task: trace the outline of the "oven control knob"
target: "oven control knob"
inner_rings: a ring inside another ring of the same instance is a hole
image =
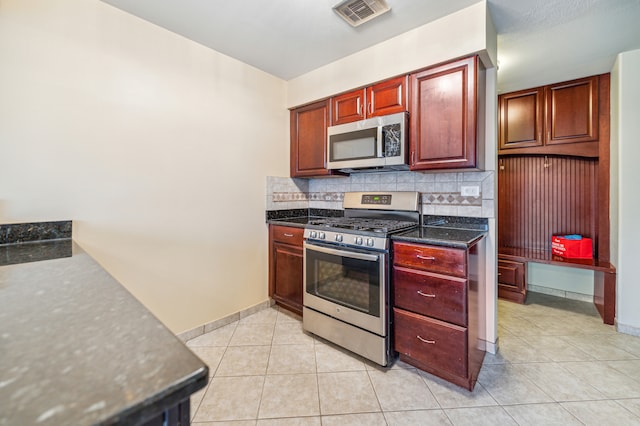
[[[355,244],[360,245],[364,244],[363,243],[363,241],[362,237],[356,237],[355,240]]]
[[[310,233],[310,237],[312,238],[316,238],[317,236],[317,232],[315,231],[311,231]]]
[[[336,234],[335,237],[335,241],[337,242],[341,242],[343,241],[343,237],[342,234]]]
[[[374,240],[371,238],[367,238],[366,243],[367,246],[372,247],[374,246]]]
[[[325,239],[325,237],[326,237],[324,232],[319,232],[318,238],[321,239]]]

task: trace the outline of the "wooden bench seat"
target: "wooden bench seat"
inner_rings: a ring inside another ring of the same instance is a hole
[[[520,264],[525,265],[529,262],[539,263],[594,271],[594,296],[593,301],[605,324],[614,324],[615,316],[616,282],[616,268],[609,262],[600,261],[596,259],[569,259],[554,255],[551,251],[533,250],[524,248],[500,247],[498,251],[498,268],[508,268],[510,264],[516,265]],[[522,287],[520,293],[500,290],[512,290],[500,283],[500,271],[498,276],[499,286],[499,297],[518,302],[523,304],[526,293],[526,269],[522,269],[520,281]]]

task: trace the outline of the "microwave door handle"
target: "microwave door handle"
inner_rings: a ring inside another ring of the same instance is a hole
[[[353,252],[330,248],[328,247],[318,246],[314,244],[309,244],[305,242],[304,244],[305,248],[315,251],[328,254],[333,255],[361,260],[370,261],[379,261],[379,255],[373,255],[361,253],[357,253]]]
[[[376,142],[377,150],[377,158],[383,158],[383,149],[384,141],[383,137],[384,135],[383,126],[378,126],[377,131],[377,144]]]

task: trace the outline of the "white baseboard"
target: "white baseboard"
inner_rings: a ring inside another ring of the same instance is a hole
[[[247,308],[241,311],[234,313],[222,318],[180,333],[176,335],[181,341],[185,342],[201,335],[222,327],[265,309],[270,308],[275,302],[270,299],[268,300]]]
[[[484,341],[485,345],[485,351],[494,355],[497,353],[498,349],[498,342],[499,338],[498,336],[495,343]]]
[[[587,302],[593,302],[593,295],[591,295],[573,292],[552,288],[542,286],[527,284],[527,290],[533,292],[534,292],[575,300]]]
[[[615,326],[617,331],[621,333],[627,334],[635,336],[640,336],[640,328],[638,327],[633,326],[624,324],[620,324],[616,318],[615,322]]]

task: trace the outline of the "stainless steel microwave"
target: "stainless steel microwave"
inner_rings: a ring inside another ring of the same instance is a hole
[[[408,150],[407,146],[408,114],[403,112],[384,116],[376,117],[355,122],[328,127],[327,156],[327,168],[341,170],[349,172],[385,170],[408,170]]]

